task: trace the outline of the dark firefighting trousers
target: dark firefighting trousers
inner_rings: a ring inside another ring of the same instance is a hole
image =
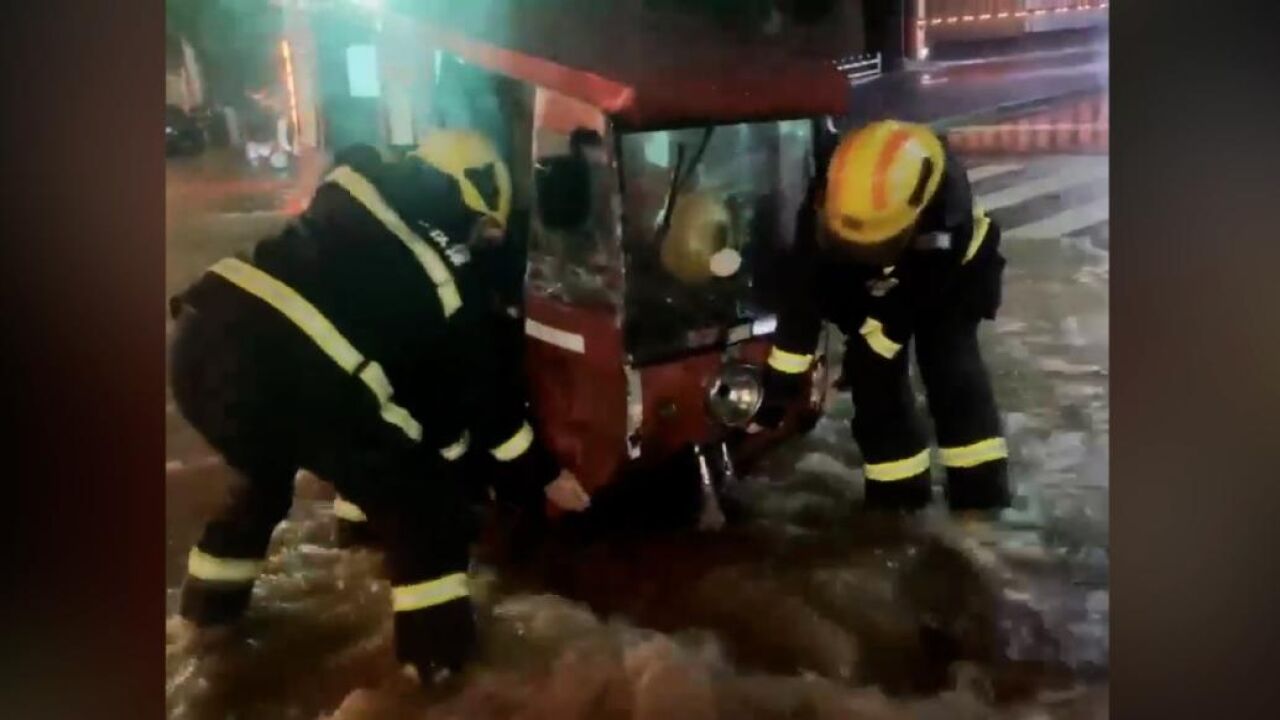
[[[469,542],[475,531],[459,472],[433,448],[411,441],[401,430],[380,417],[377,400],[277,312],[263,305],[259,311],[182,310],[172,351],[171,379],[175,400],[184,416],[244,479],[227,506],[207,527],[189,557],[188,576],[182,592],[181,615],[202,626],[230,622],[245,612],[273,530],[290,509],[295,473],[303,467],[335,485],[339,493],[360,509],[384,545],[392,582],[397,656],[426,674],[438,668],[459,668],[474,645],[474,622],[466,582]]]
[[[952,510],[986,510],[1006,507],[1009,502],[1007,471],[1007,450],[988,372],[981,357],[977,334],[979,318],[957,313],[945,313],[922,322],[911,337],[937,440],[939,458],[946,471],[946,498]],[[916,399],[910,383],[907,344],[889,360],[855,334],[848,341],[843,367],[856,413],[851,428],[864,460],[867,506],[879,509],[915,510],[923,507],[931,501],[929,438],[916,413]]]

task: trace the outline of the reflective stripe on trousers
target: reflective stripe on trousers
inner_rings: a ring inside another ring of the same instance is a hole
[[[939,449],[941,463],[945,466],[951,468],[966,468],[973,467],[997,460],[1008,458],[1007,443],[1003,437],[993,437],[964,446],[943,448]]]
[[[1008,457],[1007,443],[1003,437],[994,437],[964,446],[939,448],[939,458],[942,465],[949,468],[970,468]],[[907,479],[927,471],[930,467],[929,450],[925,449],[914,455],[897,460],[875,463],[865,463],[864,470],[867,480],[888,482]]]
[[[432,580],[409,585],[394,586],[392,590],[393,608],[395,612],[410,612],[424,609],[443,604],[469,595],[466,573],[457,572]]]
[[[914,455],[901,459],[884,462],[863,464],[866,480],[873,481],[890,482],[912,478],[927,471],[930,466],[929,450],[927,448]]]
[[[251,265],[235,258],[229,258],[218,262],[210,270],[272,306],[301,330],[329,357],[347,373],[355,375],[375,396],[379,402],[381,418],[402,430],[414,442],[421,440],[422,430],[420,425],[407,410],[392,401],[393,390],[385,373],[378,363],[363,356],[318,309],[291,288],[270,275]]]
[[[211,555],[193,547],[188,555],[187,571],[189,577],[206,581],[226,583],[251,583],[258,577],[264,564],[263,559],[245,558],[227,558]]]

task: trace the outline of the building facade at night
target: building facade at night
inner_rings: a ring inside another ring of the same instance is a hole
[[[464,3],[421,0],[273,0],[283,11],[283,34],[279,50],[282,84],[299,150],[339,147],[357,141],[391,148],[411,146],[424,128],[443,121],[458,108],[440,100],[440,93],[467,95],[466,82],[443,90],[436,86],[449,60],[440,53],[431,33],[469,33],[482,27],[489,41],[500,45],[538,36],[538,43],[552,49],[567,42],[612,44],[621,52],[661,52],[661,48],[636,48],[629,35],[632,29],[670,28],[673,42],[720,42],[715,3],[681,4],[651,0],[620,0],[603,4],[589,0],[470,0]],[[1018,39],[1106,25],[1109,3],[1104,0],[858,0],[806,3],[795,0],[771,0],[752,23],[731,29],[734,42],[747,38],[787,47],[787,51],[837,59],[870,55],[883,56],[886,71],[901,67],[902,61],[927,61],[934,49],[984,41]],[[822,10],[818,21],[802,12],[811,5]]]

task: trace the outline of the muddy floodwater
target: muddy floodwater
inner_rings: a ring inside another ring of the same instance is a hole
[[[304,475],[290,519],[278,528],[248,616],[229,633],[194,641],[172,622],[186,552],[234,479],[171,411],[169,421],[166,692],[169,719],[558,718],[1106,718],[1109,619],[1107,290],[1109,259],[1106,236],[1006,242],[1008,272],[1001,318],[983,328],[983,341],[1008,435],[1017,502],[994,533],[965,535],[939,508],[911,521],[874,518],[860,511],[860,461],[847,429],[853,410],[846,395],[832,395],[826,416],[811,433],[784,446],[730,490],[726,501],[734,522],[723,532],[662,534],[584,543],[563,533],[513,541],[501,523],[478,550],[472,577],[483,643],[475,666],[440,693],[425,696],[395,665],[391,649],[390,592],[376,551],[335,549],[328,488]],[[279,216],[234,207],[203,226],[199,242],[184,236],[181,213],[170,215],[170,278],[175,287],[236,243],[279,222]]]

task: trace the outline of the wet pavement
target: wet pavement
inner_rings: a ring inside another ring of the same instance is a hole
[[[730,491],[728,502],[738,521],[722,533],[665,535],[579,547],[554,536],[513,559],[500,541],[486,544],[473,573],[484,641],[480,660],[448,697],[425,698],[397,672],[391,655],[389,592],[375,552],[334,550],[327,489],[303,476],[291,518],[279,528],[249,616],[229,635],[198,646],[172,632],[166,646],[166,693],[170,718],[1106,718],[1109,610],[1108,459],[1109,448],[1107,159],[1106,155],[1002,153],[994,146],[966,157],[975,192],[1005,230],[1008,265],[1002,316],[983,328],[983,343],[1007,429],[1018,501],[997,532],[978,543],[938,511],[910,523],[878,521],[861,513],[859,459],[847,429],[852,410],[846,395],[835,395],[814,432],[783,447]],[[316,174],[297,181],[223,178],[211,167],[170,165],[167,282],[175,290],[218,257],[246,245],[283,222],[284,208]],[[187,550],[234,478],[169,408],[167,430],[167,590],[171,616]]]
[[[1105,36],[1077,46],[1033,51],[1002,56],[913,63],[902,72],[889,73],[856,85],[852,91],[847,124],[853,126],[871,120],[889,117],[931,124],[944,123],[954,124],[958,118],[989,113],[994,109],[1006,112],[1029,105],[1055,101],[1060,98],[1101,92],[1109,85],[1109,44]]]

